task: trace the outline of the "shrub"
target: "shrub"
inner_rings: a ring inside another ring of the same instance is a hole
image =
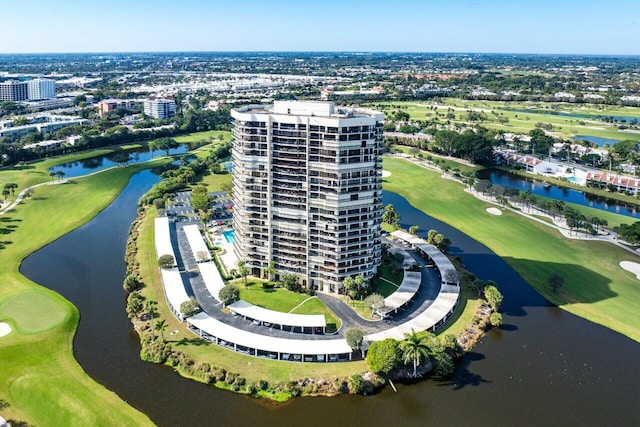
[[[367,365],[375,374],[388,375],[393,369],[397,367],[401,360],[398,341],[391,338],[389,338],[382,341],[376,341],[370,345],[366,358]]]
[[[363,389],[364,385],[364,378],[359,374],[354,374],[349,377],[348,382],[349,390],[353,393],[361,393]]]
[[[162,198],[157,198],[153,200],[153,203],[154,207],[158,210],[164,209],[165,207],[165,200]]]
[[[239,375],[237,373],[227,372],[224,380],[228,385],[234,384]]]
[[[158,260],[158,264],[160,268],[164,269],[168,269],[172,268],[175,264],[175,260],[173,256],[168,254],[164,254],[166,255],[161,255]]]
[[[298,276],[294,274],[288,273],[284,273],[282,276],[282,281],[285,288],[291,291],[296,292],[300,292],[301,290],[301,285],[300,285]]]
[[[128,295],[127,300],[126,311],[130,319],[132,319],[141,313],[144,307],[144,297],[137,291],[133,291]]]
[[[129,293],[134,291],[140,289],[142,283],[141,283],[135,275],[134,275],[129,274],[126,278],[123,284],[124,289]]]
[[[233,285],[226,285],[220,290],[219,295],[220,299],[224,305],[228,305],[238,301],[240,292],[237,286]]]
[[[455,366],[453,360],[449,354],[445,352],[441,352],[434,355],[435,363],[435,371],[434,371],[436,375],[445,376],[451,374],[454,370]]]
[[[141,341],[141,346],[140,355],[141,359],[149,362],[162,364],[166,362],[168,358],[171,354],[171,347],[160,340],[153,340],[149,337],[147,337]]]
[[[183,302],[180,306],[180,312],[184,318],[190,317],[194,315],[200,311],[200,308],[196,300],[192,297],[191,296],[190,300]]]
[[[502,316],[501,314],[497,312],[493,312],[490,316],[489,321],[491,325],[497,327],[501,325],[502,323]]]
[[[213,382],[222,381],[225,379],[226,375],[226,370],[222,368],[214,367],[211,372],[213,376]]]

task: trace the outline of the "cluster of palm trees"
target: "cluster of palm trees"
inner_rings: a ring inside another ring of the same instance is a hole
[[[53,182],[55,176],[58,180],[62,180],[63,178],[66,174],[64,171],[59,170],[57,171],[50,171],[49,174],[51,178]]]
[[[608,225],[607,220],[594,216],[588,217],[582,214],[578,210],[566,205],[562,200],[539,200],[534,196],[530,190],[518,191],[516,194],[513,189],[509,189],[498,185],[487,184],[488,181],[483,180],[476,183],[476,190],[485,193],[489,193],[505,206],[509,201],[522,204],[527,211],[534,207],[552,216],[554,220],[561,215],[565,218],[567,225],[572,233],[575,230],[583,230],[587,233],[596,234],[604,227]]]
[[[403,363],[407,364],[411,362],[413,363],[413,378],[417,377],[417,367],[423,362],[427,360],[432,356],[437,358],[444,350],[443,346],[434,334],[428,333],[420,335],[412,329],[410,333],[405,333],[405,340],[401,342],[399,347],[402,352]]]
[[[144,301],[144,308],[145,314],[150,323],[152,335],[152,339],[155,340],[156,338],[155,332],[158,331],[163,343],[165,343],[164,332],[168,326],[165,319],[160,319],[154,322],[153,321],[157,313],[157,301],[149,299]]]
[[[19,187],[16,183],[11,183],[11,182],[5,184],[2,191],[2,195],[3,195],[5,200],[7,199],[9,195],[13,196],[15,194],[15,190]]]

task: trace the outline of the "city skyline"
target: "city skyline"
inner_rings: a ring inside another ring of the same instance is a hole
[[[392,3],[378,1],[341,3],[334,0],[298,3],[287,0],[271,3],[248,0],[243,2],[219,1],[214,4],[201,0],[186,0],[180,3],[163,0],[152,2],[145,0],[133,3],[117,0],[102,4],[88,4],[75,0],[63,1],[52,10],[49,3],[39,0],[3,4],[4,23],[0,28],[0,53],[152,52],[239,51],[333,51],[502,53],[640,55],[640,2],[620,0],[613,6],[603,7],[601,2],[549,1],[526,2],[455,0],[447,2],[425,1],[404,1]]]

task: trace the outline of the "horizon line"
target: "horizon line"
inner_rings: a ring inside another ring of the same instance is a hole
[[[39,55],[98,55],[153,54],[263,54],[388,54],[412,54],[425,55],[429,54],[446,55],[488,55],[543,56],[565,56],[569,57],[573,56],[594,57],[640,57],[640,53],[571,53],[549,52],[545,53],[531,52],[475,52],[453,51],[397,51],[337,50],[265,50],[261,51],[243,50],[197,50],[153,51],[136,50],[134,51],[71,51],[65,52],[61,51],[55,52],[0,52],[0,56]]]

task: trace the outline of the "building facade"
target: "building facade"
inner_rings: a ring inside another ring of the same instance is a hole
[[[144,100],[144,113],[149,116],[159,119],[163,119],[171,117],[175,115],[176,111],[176,104],[174,100],[168,99],[153,99],[149,100]]]
[[[55,98],[56,96],[56,84],[54,80],[50,79],[34,79],[26,82],[27,86],[29,100],[41,100]]]
[[[28,99],[28,91],[27,82],[23,82],[12,80],[11,80],[0,83],[0,101],[12,101],[10,102],[24,101]]]
[[[233,164],[234,246],[239,258],[245,261],[255,276],[262,276],[272,260],[279,274],[287,272],[298,275],[304,285],[326,292],[340,292],[344,278],[361,274],[367,279],[374,277],[381,260],[381,239],[382,189],[381,167],[383,114],[372,110],[339,108],[330,102],[275,101],[273,106],[248,106],[231,110],[234,119],[232,160]]]
[[[122,108],[130,110],[134,108],[144,101],[133,99],[105,99],[97,103],[98,109],[98,113],[100,117],[109,112],[118,108]]]

